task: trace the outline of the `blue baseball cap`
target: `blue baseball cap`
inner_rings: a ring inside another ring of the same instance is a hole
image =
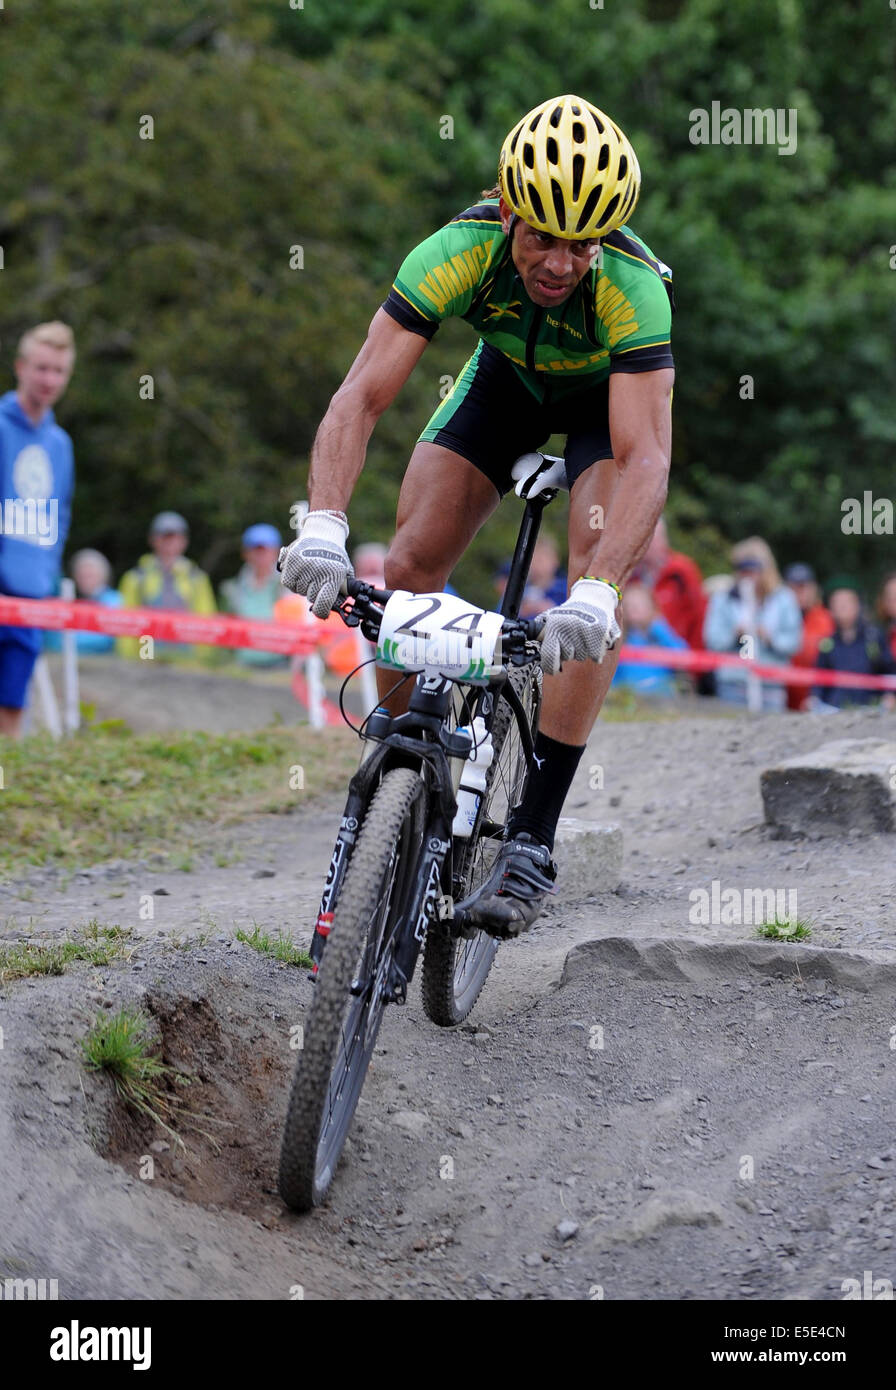
[[[242,546],[248,548],[260,546],[269,547],[280,547],[282,543],[280,533],[272,524],[258,523],[247,528],[242,535]]]

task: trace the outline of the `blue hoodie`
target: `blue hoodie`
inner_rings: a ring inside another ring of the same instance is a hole
[[[56,424],[52,410],[47,411],[39,425],[34,425],[20,407],[15,391],[8,391],[0,400],[0,593],[19,597],[44,598],[55,592],[70,521],[74,473],[72,441],[66,431]]]

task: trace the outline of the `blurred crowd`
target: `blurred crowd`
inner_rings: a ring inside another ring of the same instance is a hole
[[[760,537],[748,537],[734,546],[730,553],[731,572],[704,578],[693,558],[670,548],[665,520],[660,519],[644,556],[623,590],[624,641],[626,645],[740,655],[768,666],[793,666],[863,675],[896,675],[896,571],[885,575],[870,607],[857,580],[846,574],[833,575],[821,586],[811,565],[793,560],[781,573],[769,545]],[[691,676],[658,663],[621,661],[613,687],[664,700],[685,689],[743,706],[748,700],[748,668],[730,665]],[[834,711],[850,706],[883,703],[886,708],[896,708],[896,694],[844,687],[788,684],[782,675],[782,682],[762,681],[761,700],[763,709]],[[528,617],[566,598],[566,579],[556,542],[544,533],[537,544],[521,612]],[[496,576],[496,588],[502,593],[507,567]]]

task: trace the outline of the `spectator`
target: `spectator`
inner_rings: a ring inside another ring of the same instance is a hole
[[[877,626],[864,618],[860,593],[857,586],[848,576],[838,576],[826,584],[826,601],[834,626],[833,634],[820,640],[817,663],[819,669],[870,675],[896,675],[896,661],[889,652],[883,633]],[[877,703],[880,697],[877,691],[844,687],[819,686],[814,690],[813,708],[831,708],[840,709]],[[884,693],[883,702],[887,708],[893,709],[896,699],[892,693]]]
[[[105,556],[95,549],[82,549],[73,556],[70,565],[70,573],[75,582],[77,598],[115,608],[122,606],[121,594],[110,585],[111,567]],[[115,638],[99,632],[75,631],[78,655],[93,655],[111,652],[115,650]],[[45,635],[45,648],[57,651],[61,648],[61,632],[49,630]]]
[[[137,566],[123,576],[119,587],[126,607],[153,607],[166,610],[178,610],[201,614],[210,614],[216,611],[214,594],[208,576],[185,554],[189,537],[189,528],[185,519],[176,512],[167,511],[157,514],[151,524],[148,539],[153,553],[142,556]],[[190,655],[191,647],[176,643],[156,642],[153,649],[156,655]],[[123,656],[139,655],[139,638],[120,639],[119,649]]]
[[[19,343],[15,363],[17,390],[7,392],[0,400],[0,594],[35,599],[52,596],[58,583],[63,551],[69,528],[74,477],[73,451],[70,436],[56,423],[52,406],[61,398],[71,377],[75,359],[74,335],[69,325],[57,321],[39,324],[24,334]],[[0,627],[0,736],[20,737],[28,686],[42,643],[41,629],[7,626]]]
[[[783,583],[772,553],[765,541],[758,537],[752,537],[735,546],[731,552],[735,583],[729,590],[715,592],[710,601],[704,624],[704,641],[710,650],[751,656],[762,664],[785,664],[799,648],[802,638],[802,621],[799,606],[792,590]],[[745,704],[747,669],[727,665],[716,672],[718,697],[733,703]],[[763,709],[784,709],[786,701],[785,686],[762,682],[762,705]]]
[[[693,649],[698,650],[703,648],[703,628],[707,602],[703,589],[700,569],[691,558],[670,548],[665,520],[661,517],[657,523],[650,543],[633,577],[648,587],[661,614],[672,628]]]
[[[244,563],[237,576],[223,582],[220,589],[222,610],[247,619],[272,621],[274,614],[274,606],[284,592],[276,566],[282,542],[279,531],[272,525],[261,523],[247,527],[242,536],[242,556]],[[289,660],[278,653],[249,649],[238,649],[235,654],[237,661],[244,665],[259,668],[285,666]]]
[[[637,582],[630,582],[623,592],[624,643],[631,646],[660,646],[680,650],[688,648],[686,642],[657,611],[652,596],[646,586]],[[637,693],[664,698],[672,697],[676,692],[674,677],[667,667],[621,661],[614,678],[614,686],[627,688]]]
[[[560,568],[560,556],[556,542],[546,533],[542,533],[534,547],[527,581],[520,604],[520,617],[532,617],[565,601],[567,596],[567,577],[564,569]],[[500,568],[494,582],[499,597],[503,597],[510,571],[510,562],[506,561]]]
[[[815,667],[820,640],[833,632],[833,619],[822,601],[814,570],[806,563],[793,563],[786,568],[784,575],[785,582],[792,590],[799,605],[803,621],[803,639],[800,648],[791,659],[793,665],[806,668]],[[810,691],[809,686],[787,686],[787,707],[794,710],[803,710],[809,707]]]
[[[884,579],[877,601],[877,614],[883,630],[890,654],[896,659],[896,573],[892,573]]]
[[[527,583],[524,591],[520,609],[520,617],[533,617],[542,612],[565,602],[567,595],[567,578],[565,570],[560,567],[560,555],[556,542],[548,533],[542,533],[536,543],[533,551]]]

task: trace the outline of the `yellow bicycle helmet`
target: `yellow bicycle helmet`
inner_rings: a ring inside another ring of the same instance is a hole
[[[620,128],[599,109],[579,97],[567,94],[547,101],[531,110],[511,131],[502,146],[499,163],[499,186],[510,209],[532,227],[565,239],[578,240],[604,236],[627,221],[637,202],[640,189],[640,169],[632,146]]]

